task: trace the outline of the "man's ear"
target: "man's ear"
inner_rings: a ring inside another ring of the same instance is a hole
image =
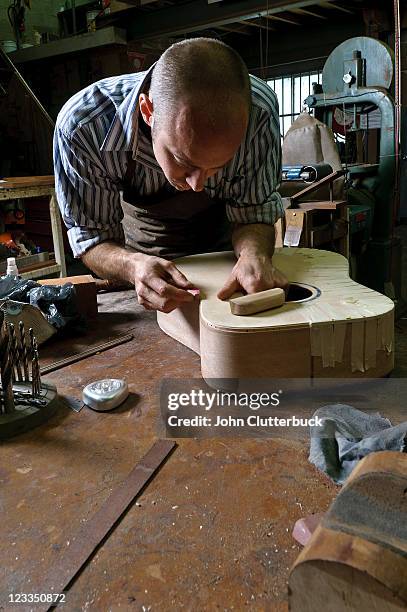
[[[141,114],[145,122],[148,126],[152,127],[153,121],[153,104],[147,94],[143,93],[139,97],[139,106]]]

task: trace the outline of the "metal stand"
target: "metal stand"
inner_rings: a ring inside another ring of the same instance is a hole
[[[37,342],[31,328],[27,338],[23,322],[19,323],[18,336],[13,324],[6,324],[4,320],[4,313],[0,310],[0,371],[1,375],[0,396],[0,440],[8,438],[31,429],[44,422],[54,414],[58,405],[58,398],[56,386],[41,381]]]

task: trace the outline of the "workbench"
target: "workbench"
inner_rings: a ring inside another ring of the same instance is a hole
[[[289,569],[301,550],[290,534],[297,518],[326,510],[339,490],[308,462],[308,432],[298,439],[248,439],[244,438],[178,439],[178,447],[67,591],[66,610],[233,610],[287,610],[287,581]],[[0,448],[0,492],[2,564],[0,570],[0,610],[9,610],[8,593],[30,592],[30,584],[38,584],[60,550],[121,483],[158,436],[159,386],[163,378],[200,377],[199,357],[160,331],[154,314],[139,307],[133,291],[99,295],[99,316],[90,324],[86,336],[52,342],[40,348],[41,366],[124,334],[134,334],[133,340],[45,376],[57,385],[60,395],[80,399],[82,388],[91,381],[106,377],[123,377],[128,381],[131,395],[121,407],[110,413],[99,413],[83,408],[78,414],[64,406],[47,424],[2,444]]]
[[[66,269],[61,218],[55,194],[54,181],[54,175],[26,177],[7,178],[0,180],[0,203],[11,200],[41,197],[45,196],[49,196],[49,205],[55,262],[45,262],[36,265],[29,271],[21,273],[21,276],[26,279],[42,278],[49,275],[57,273],[62,277],[66,276]]]

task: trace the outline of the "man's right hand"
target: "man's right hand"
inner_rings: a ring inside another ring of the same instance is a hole
[[[122,246],[111,241],[106,241],[96,245],[83,254],[82,259],[87,267],[103,279],[114,279],[134,284],[138,295],[138,302],[149,310],[157,310],[167,313],[187,302],[192,302],[196,298],[186,290],[195,288],[172,262],[161,258],[127,250]]]
[[[165,313],[169,313],[184,303],[194,301],[194,297],[186,290],[195,287],[188,280],[176,267],[172,262],[158,257],[138,253],[134,257],[134,268],[133,268],[135,288],[137,292],[139,304],[148,310],[157,310]]]

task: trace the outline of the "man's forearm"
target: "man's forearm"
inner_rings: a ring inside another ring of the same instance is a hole
[[[170,312],[184,303],[193,301],[194,297],[188,290],[194,287],[172,262],[165,259],[127,250],[115,242],[104,242],[97,245],[85,253],[82,258],[85,264],[101,278],[133,285],[136,291],[139,304],[150,310],[158,310],[166,313]]]
[[[232,241],[235,253],[237,257],[244,255],[265,256],[271,259],[274,253],[275,241],[275,230],[273,225],[261,224],[239,224],[234,227],[232,234]]]
[[[87,251],[82,257],[82,259],[86,266],[101,278],[111,280],[117,280],[134,284],[134,271],[135,263],[138,257],[143,257],[142,254],[130,252],[115,242],[106,241],[96,245]]]

